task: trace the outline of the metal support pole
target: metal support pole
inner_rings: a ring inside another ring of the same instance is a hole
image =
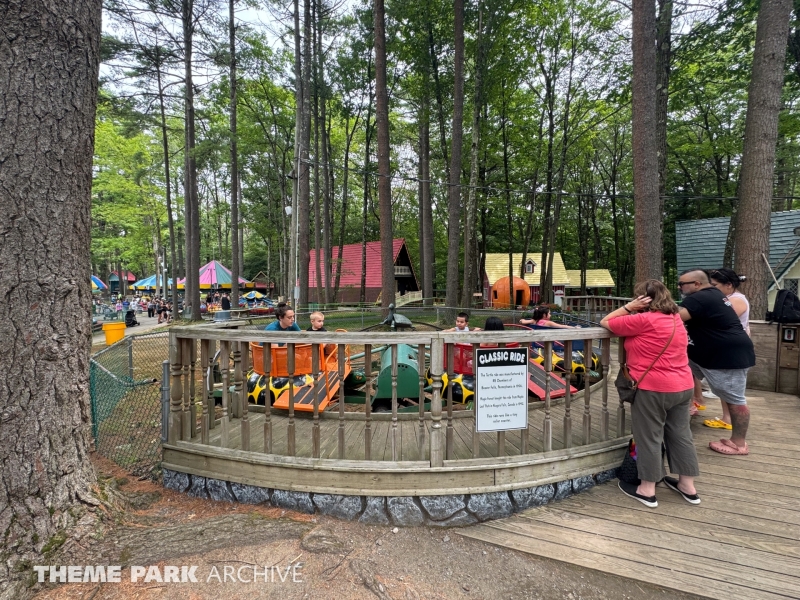
[[[133,352],[133,337],[127,337],[128,362],[128,372],[129,376],[132,381],[134,380]]]
[[[161,442],[164,443],[168,441],[170,401],[170,361],[165,359],[162,363],[162,384],[160,389],[161,393]]]

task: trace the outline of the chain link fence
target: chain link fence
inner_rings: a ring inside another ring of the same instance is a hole
[[[152,474],[161,459],[162,387],[164,363],[169,357],[169,332],[159,332],[125,337],[121,341],[94,354],[90,362],[90,385],[94,440],[97,452],[136,475]],[[351,331],[386,328],[380,307],[342,307],[325,309],[325,325],[327,330],[344,329]],[[442,306],[403,306],[397,312],[411,320],[416,330],[427,330],[453,327],[454,323],[447,320],[451,311]],[[513,310],[472,309],[467,311],[470,315],[470,325],[482,328],[488,316],[500,317],[505,323],[516,323],[526,311]],[[234,320],[239,330],[261,330],[275,319],[273,315]],[[303,329],[308,328],[310,311],[297,314],[298,325]],[[569,315],[568,323],[593,325]],[[561,315],[553,313],[553,320],[562,320]]]
[[[90,361],[90,384],[93,433],[96,451],[136,475],[143,475],[151,472],[160,460],[161,432],[161,385],[163,360],[168,359],[169,334],[164,332],[126,337],[119,342],[96,353]]]

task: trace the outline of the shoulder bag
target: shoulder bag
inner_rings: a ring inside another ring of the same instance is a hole
[[[616,378],[615,383],[620,399],[624,402],[633,403],[635,399],[636,393],[641,382],[653,367],[655,363],[663,354],[670,345],[675,333],[676,325],[673,314],[673,330],[667,342],[660,352],[648,367],[637,382],[630,374],[628,368],[627,363],[623,363]]]

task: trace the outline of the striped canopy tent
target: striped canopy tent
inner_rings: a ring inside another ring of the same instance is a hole
[[[200,268],[199,275],[200,289],[216,289],[220,288],[227,289],[231,289],[232,276],[231,271],[215,259]],[[240,287],[249,288],[253,288],[255,284],[239,276],[238,280]],[[185,285],[185,278],[178,280],[178,287],[182,289]]]
[[[155,274],[151,276],[140,280],[133,283],[131,287],[137,290],[149,290],[156,289],[159,282],[163,283],[163,276],[155,275]],[[167,283],[167,287],[171,287],[172,283],[172,279],[168,277]]]
[[[107,285],[101,279],[94,275],[91,275],[91,286],[93,292],[98,292],[109,289]]]

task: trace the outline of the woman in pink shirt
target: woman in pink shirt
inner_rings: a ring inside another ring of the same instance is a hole
[[[692,504],[700,504],[694,485],[694,478],[699,475],[699,467],[690,426],[689,406],[693,392],[693,381],[687,354],[688,337],[669,290],[658,280],[646,280],[633,287],[636,299],[602,319],[601,326],[624,338],[627,365],[631,377],[638,382],[638,391],[631,409],[633,434],[637,449],[637,470],[641,482],[639,486],[620,481],[619,486],[623,493],[654,509],[657,505],[655,490],[656,482],[663,480],[666,485]],[[666,446],[670,470],[679,475],[678,479],[665,476],[661,451],[662,441]]]

